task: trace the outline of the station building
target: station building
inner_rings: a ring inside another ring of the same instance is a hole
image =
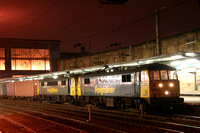
[[[139,61],[143,60],[147,63],[151,63],[155,58],[157,63],[164,63],[172,66],[177,68],[180,82],[181,92],[182,95],[200,95],[200,55],[199,57],[200,49],[200,29],[196,29],[191,31],[171,36],[167,37],[161,39],[161,43],[162,55],[158,55],[157,50],[157,44],[155,40],[151,40],[151,41],[138,44],[134,44],[130,46],[126,47],[119,47],[113,50],[98,53],[90,54],[80,57],[67,58],[62,58],[58,63],[58,67],[60,71],[95,66],[106,64],[114,64],[119,63],[123,64],[123,62]],[[171,58],[171,61],[166,61],[166,57]],[[176,58],[180,56],[185,58]]]
[[[32,75],[39,74],[49,72],[57,71],[57,67],[56,63],[57,61],[60,57],[60,41],[56,40],[43,40],[25,39],[5,38],[0,38],[0,78],[21,77],[19,76]]]

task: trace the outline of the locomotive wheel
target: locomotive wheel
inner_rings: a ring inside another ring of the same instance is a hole
[[[94,101],[93,104],[95,107],[99,107],[99,102],[98,101]]]
[[[75,100],[72,98],[70,98],[69,101],[70,104],[74,105],[75,104]]]
[[[63,97],[60,97],[60,103],[63,104],[64,104],[65,101],[64,101]]]
[[[84,97],[80,96],[82,97],[79,97],[79,102],[80,106],[85,106],[86,105]]]
[[[92,105],[96,107],[99,107],[100,103],[99,104],[99,99],[97,98],[93,98],[92,101]]]
[[[122,99],[118,100],[117,103],[116,108],[119,110],[125,110],[126,106],[126,104],[124,100]]]

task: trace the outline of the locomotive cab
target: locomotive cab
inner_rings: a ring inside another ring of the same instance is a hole
[[[153,98],[165,98],[170,97],[170,98],[174,97],[178,97],[180,96],[180,92],[179,83],[176,72],[175,70],[151,70],[149,71],[150,83],[150,97]]]
[[[179,81],[177,76],[176,69],[172,67],[160,64],[155,65],[150,65],[150,67],[146,70],[142,70],[141,73],[141,98],[147,99],[146,100],[152,109],[153,108],[157,107],[166,109],[164,108],[172,107],[175,105],[183,102],[183,98],[180,98],[180,90]]]
[[[152,108],[158,107],[159,108],[166,108],[171,107],[175,105],[183,102],[183,98],[180,98],[180,89],[179,82],[176,70],[175,68],[162,64],[149,64],[151,65],[147,65],[144,69],[141,70],[141,88],[140,95],[142,99],[146,101],[146,104],[144,101],[143,104],[149,105],[151,109]]]

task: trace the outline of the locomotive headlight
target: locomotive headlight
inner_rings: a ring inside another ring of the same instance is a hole
[[[160,83],[158,85],[160,88],[164,86],[162,85],[164,84]]]
[[[169,86],[172,87],[175,85],[172,83],[170,83]]]
[[[168,95],[170,93],[167,91],[165,91],[165,95]]]

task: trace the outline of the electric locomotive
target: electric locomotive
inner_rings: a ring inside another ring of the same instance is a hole
[[[81,96],[85,100],[81,100],[87,103],[91,103],[95,105],[100,107],[105,106],[111,107],[124,108],[130,106],[138,108],[142,105],[145,109],[149,108],[157,107],[162,108],[183,102],[183,98],[179,98],[180,94],[180,90],[179,83],[175,68],[162,64],[149,64],[147,65],[143,65],[125,70],[120,70],[112,72],[93,73],[91,74],[79,75],[78,79],[76,84],[81,92]]]

